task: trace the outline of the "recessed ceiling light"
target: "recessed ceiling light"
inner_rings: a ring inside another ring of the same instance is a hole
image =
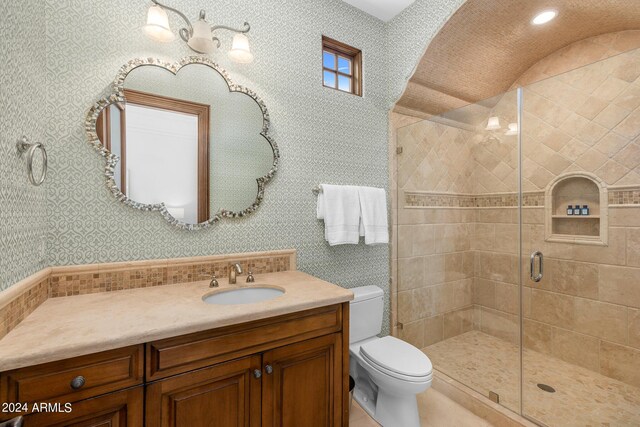
[[[541,12],[535,16],[531,22],[535,25],[541,25],[549,22],[555,18],[558,14],[557,10],[550,9]]]

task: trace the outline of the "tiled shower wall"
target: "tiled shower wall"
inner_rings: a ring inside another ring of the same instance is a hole
[[[541,250],[545,255],[545,278],[536,286],[524,276],[524,332],[525,346],[640,387],[640,376],[636,368],[640,362],[640,227],[640,207],[627,197],[624,206],[609,206],[609,243],[607,247],[545,242],[544,211],[539,194],[556,175],[572,171],[589,171],[608,183],[612,202],[619,203],[618,193],[638,191],[640,180],[640,54],[636,51],[526,87],[524,91],[523,144],[523,185],[527,195],[523,209],[523,251]],[[400,209],[398,217],[398,320],[404,324],[401,335],[421,347],[475,328],[515,343],[518,339],[518,211],[510,195],[517,187],[515,140],[499,135],[500,142],[484,140],[483,133],[424,122],[398,130],[398,144],[405,148],[399,164],[398,183],[404,191],[398,202],[414,206]],[[493,115],[508,116],[515,106],[508,95],[483,118]],[[471,282],[471,300],[456,297],[464,281]],[[477,205],[497,207],[464,207],[469,196]],[[508,195],[486,197],[500,191]],[[455,193],[443,198],[438,192]],[[466,259],[474,265],[469,271]]]
[[[45,247],[47,221],[46,216],[45,186],[35,187],[30,184],[27,178],[26,160],[17,155],[16,142],[23,134],[33,141],[46,142],[44,138],[46,127],[45,101],[47,88],[46,70],[42,62],[46,52],[42,38],[45,26],[44,10],[37,0],[24,0],[17,9],[11,2],[0,2],[0,49],[2,56],[0,63],[0,87],[2,102],[0,111],[0,292],[24,277],[47,266]]]

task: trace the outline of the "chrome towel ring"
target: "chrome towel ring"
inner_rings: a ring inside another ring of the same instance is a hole
[[[39,186],[46,180],[48,165],[48,159],[46,150],[43,144],[38,142],[34,143],[30,143],[26,136],[24,136],[18,140],[16,145],[19,154],[27,153],[27,168],[29,181],[35,186]],[[33,161],[36,150],[40,150],[42,154],[42,169],[38,178],[36,179],[33,169]]]

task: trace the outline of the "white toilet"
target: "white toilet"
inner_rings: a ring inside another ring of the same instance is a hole
[[[420,350],[408,343],[390,336],[380,338],[376,336],[381,332],[383,313],[383,290],[376,286],[366,286],[352,289],[355,298],[350,305],[350,374],[355,380],[354,399],[379,423],[385,427],[420,427],[416,395],[430,387],[432,379],[432,364],[428,357]]]

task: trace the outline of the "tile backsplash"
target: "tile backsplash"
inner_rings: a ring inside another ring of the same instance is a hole
[[[15,327],[48,298],[50,281],[49,273],[49,269],[45,269],[23,280],[17,287],[23,288],[20,293],[9,298],[4,297],[0,304],[0,338],[4,337],[7,333]]]
[[[295,251],[280,251],[284,253],[266,253],[262,255],[249,256],[242,254],[231,258],[227,255],[181,259],[158,262],[153,261],[121,265],[117,263],[111,265],[105,264],[97,268],[90,265],[82,267],[82,271],[76,271],[62,267],[53,269],[49,297],[58,297],[165,285],[169,284],[184,283],[207,280],[214,274],[219,278],[227,277],[230,264],[237,262],[241,265],[244,273],[250,271],[254,274],[260,274],[284,271],[295,270]]]

